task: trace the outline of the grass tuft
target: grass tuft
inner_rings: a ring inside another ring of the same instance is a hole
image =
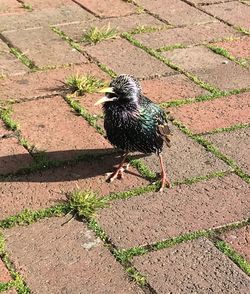
[[[107,26],[105,26],[101,28],[93,27],[92,27],[84,33],[81,39],[81,41],[89,44],[96,44],[104,40],[114,39],[118,37],[118,32],[116,28],[111,28],[109,23],[109,25]]]
[[[91,219],[95,214],[98,209],[103,208],[107,206],[107,200],[103,198],[98,198],[96,193],[92,191],[80,191],[76,190],[68,194],[68,204],[71,211],[76,214],[80,217],[83,217],[87,219]]]
[[[86,93],[92,93],[96,92],[100,89],[107,85],[104,81],[100,80],[95,77],[91,75],[83,75],[75,74],[77,75],[73,75],[69,76],[66,80],[66,83],[71,91],[72,93],[76,93],[78,95],[83,95]]]
[[[166,25],[164,26],[151,26],[139,25],[128,33],[132,34],[131,35],[144,33],[148,33],[157,32],[162,30],[166,28],[168,28],[170,27]]]
[[[11,53],[16,56],[17,60],[18,59],[25,65],[29,68],[35,70],[39,69],[38,68],[32,60],[31,60],[23,53],[18,49],[13,47],[11,47],[10,50]]]
[[[164,46],[157,49],[155,50],[158,52],[170,51],[176,49],[182,49],[187,48],[187,46],[177,43],[175,44],[167,46]]]
[[[121,264],[125,265],[135,256],[137,256],[142,255],[147,253],[148,251],[146,248],[142,247],[132,247],[134,248],[126,249],[115,249],[113,253],[116,258]]]
[[[26,9],[27,11],[32,12],[33,10],[33,8],[31,4],[25,3],[22,2],[22,8]]]
[[[19,130],[18,129],[18,124],[11,118],[12,110],[10,107],[0,107],[0,120],[1,118],[7,127],[9,129],[13,131]]]
[[[217,240],[216,242],[215,240],[215,246],[227,256],[243,270],[246,274],[250,276],[250,263],[247,261],[245,259],[226,243],[225,242],[221,240]]]
[[[146,278],[141,274],[133,267],[130,267],[126,269],[127,274],[138,284],[141,286],[145,286],[147,282],[146,283]]]

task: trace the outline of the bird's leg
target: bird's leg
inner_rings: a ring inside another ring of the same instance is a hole
[[[124,170],[127,170],[129,165],[128,163],[125,168],[124,166],[123,168],[123,165],[128,155],[128,152],[126,152],[123,156],[122,162],[119,165],[116,171],[112,173],[107,173],[107,180],[108,182],[112,182],[119,177],[119,178],[123,178],[123,174]]]
[[[163,163],[163,159],[161,154],[159,154],[160,163],[161,167],[161,187],[159,191],[162,192],[164,191],[165,186],[169,188],[171,187],[171,184],[168,178],[167,179],[167,174]]]

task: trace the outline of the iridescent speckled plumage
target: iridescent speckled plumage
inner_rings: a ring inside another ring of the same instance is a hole
[[[138,151],[146,154],[155,153],[159,155],[162,164],[162,159],[160,154],[162,150],[164,141],[170,147],[170,131],[167,123],[167,119],[165,113],[161,108],[146,97],[143,96],[141,88],[137,80],[133,77],[129,75],[120,75],[111,82],[109,88],[104,89],[105,97],[101,99],[103,103],[104,119],[104,127],[106,131],[108,140],[115,146],[125,151],[125,156],[130,152]],[[120,165],[117,171],[110,176],[111,181],[121,173],[122,165]],[[165,185],[166,179],[166,174],[164,168],[162,167],[163,186]],[[124,163],[125,157],[122,163]]]

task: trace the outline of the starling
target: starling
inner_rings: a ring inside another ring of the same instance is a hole
[[[161,168],[161,186],[160,191],[163,191],[165,186],[170,187],[170,182],[167,178],[166,170],[165,170],[161,153],[165,142],[168,147],[170,147],[170,138],[171,132],[167,123],[166,113],[156,104],[142,94],[142,90],[140,84],[133,76],[122,74],[111,81],[110,86],[99,91],[100,92],[106,95],[94,104],[96,105],[103,104],[104,118],[104,126],[108,139],[112,145],[124,151],[124,155],[122,161],[115,172],[109,174],[108,181],[112,182],[115,178],[123,178],[124,164],[129,152],[140,152],[146,154],[156,153],[159,156]]]

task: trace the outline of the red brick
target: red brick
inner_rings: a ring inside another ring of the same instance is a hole
[[[20,145],[19,144],[16,138],[7,138],[5,139],[0,139],[0,174],[6,174],[15,172],[20,169],[29,166],[32,162],[32,158],[26,149]]]
[[[83,7],[94,13],[96,15],[103,17],[116,17],[128,15],[136,12],[136,7],[130,3],[126,3],[121,0],[104,0],[100,1],[84,0],[74,0],[75,2],[80,4]]]
[[[62,6],[55,8],[45,8],[40,10],[36,10],[22,14],[22,17],[18,17],[15,15],[5,15],[1,16],[0,21],[0,31],[13,30],[17,30],[31,28],[35,28],[43,26],[46,27],[59,24],[65,23],[65,24],[78,21],[92,21],[96,18],[94,16],[73,2],[71,5]],[[55,2],[53,1],[48,2],[52,4]]]
[[[202,176],[221,170],[225,171],[229,169],[227,165],[218,159],[212,154],[206,151],[201,145],[189,138],[179,130],[175,127],[169,124],[172,132],[171,143],[171,148],[165,147],[163,150],[162,155],[164,160],[164,164],[169,175],[170,180],[173,182],[182,180],[193,177]],[[142,160],[153,170],[159,174],[161,170],[158,156],[153,155],[142,158]],[[191,158],[195,158],[195,160],[191,160]]]
[[[121,265],[117,263],[106,247],[104,247],[101,241],[94,235],[92,231],[88,230],[86,224],[78,221],[73,221],[62,226],[67,218],[51,218],[31,225],[26,227],[19,227],[11,229],[6,232],[7,245],[7,249],[17,269],[23,276],[32,293],[52,293],[56,294],[63,293],[119,293],[123,294],[138,293],[143,293],[135,284],[129,281],[125,274]]]
[[[175,72],[164,64],[158,60],[154,58],[142,50],[134,46],[127,41],[120,39],[115,40],[102,42],[94,46],[89,46],[84,49],[89,53],[89,54],[108,66],[112,69],[118,74],[126,73],[131,74],[139,78],[161,75],[166,74],[172,74]]]
[[[147,46],[154,48],[158,48],[175,44],[189,45],[198,44],[205,42],[210,42],[210,41],[226,37],[231,37],[237,35],[237,32],[223,23],[215,22],[214,23],[202,24],[198,26],[193,26],[176,28],[164,30],[157,32],[151,33],[147,33],[135,35],[135,38]]]
[[[182,68],[193,73],[199,77],[203,80],[223,90],[229,90],[234,89],[245,88],[249,87],[250,83],[249,74],[249,69],[242,68],[241,66],[231,61],[220,55],[216,54],[207,48],[201,47],[192,47],[194,48],[179,49],[169,52],[165,52],[161,54],[169,60],[178,65]]]
[[[13,288],[11,289],[10,289],[7,291],[3,292],[3,294],[18,294],[18,292]]]
[[[245,37],[245,38],[234,40],[226,42],[218,42],[214,44],[213,45],[224,48],[225,49],[232,55],[239,58],[246,58],[250,59],[250,39],[249,37]]]
[[[0,40],[0,78],[3,74],[3,76],[24,74],[24,73],[28,72],[29,69],[27,67],[14,57],[14,55],[10,53],[10,49],[9,48],[5,43]]]
[[[10,133],[12,132],[7,129],[6,128],[4,125],[4,124],[0,119],[0,139],[6,135],[12,134]]]
[[[123,248],[128,248],[140,245],[145,245],[199,230],[213,228],[224,225],[228,223],[239,221],[249,216],[250,203],[249,202],[249,187],[245,182],[235,175],[231,175],[223,178],[204,181],[190,186],[184,185],[168,189],[163,193],[150,193],[135,197],[125,201],[120,200],[113,203],[111,207],[99,210],[97,219],[101,226],[111,239],[116,246]]]
[[[5,283],[11,280],[11,278],[10,274],[7,269],[5,265],[1,259],[0,260],[0,283],[4,283],[5,281]]]
[[[196,133],[200,133],[210,131],[217,128],[228,127],[237,124],[250,122],[250,93],[241,93],[243,94],[234,95],[216,99],[214,100],[196,103],[194,104],[186,105],[176,108],[171,108],[171,112],[175,118],[182,121],[192,132]]]
[[[29,58],[34,61],[37,66],[42,67],[50,66],[55,65],[60,65],[72,63],[78,63],[87,62],[87,60],[84,56],[74,49],[72,48],[55,33],[48,28],[39,28],[37,29],[33,29],[18,31],[4,32],[3,34],[14,46],[18,47],[21,51],[26,53]]]
[[[0,7],[0,15],[11,14],[16,14],[24,12],[24,11],[20,3],[15,0],[1,0]],[[16,17],[18,17],[17,15]]]
[[[146,14],[141,14],[137,15],[131,15],[123,17],[112,18],[104,19],[97,19],[90,22],[77,22],[69,24],[62,24],[58,27],[69,36],[77,41],[81,41],[83,35],[90,27],[94,27],[101,28],[111,26],[109,27],[114,28],[119,32],[130,31],[138,27],[143,26],[148,26],[159,27],[165,24],[150,15]]]
[[[65,91],[66,87],[63,84],[69,76],[78,74],[81,75],[93,75],[101,79],[107,80],[108,76],[97,67],[96,65],[88,63],[88,64],[75,65],[65,68],[61,68],[52,70],[48,70],[41,72],[31,72],[27,74],[22,76],[12,77],[8,79],[4,79],[0,80],[1,94],[1,100],[15,100],[30,99],[38,97],[42,97],[54,95]]]
[[[32,9],[37,10],[39,10],[47,8],[57,8],[61,6],[72,5],[74,5],[74,2],[70,0],[52,0],[54,1],[48,0],[29,0],[27,3],[31,5]]]
[[[250,17],[250,6],[244,4],[237,1],[232,1],[234,2],[229,2],[217,4],[206,6],[203,7],[204,10],[221,19],[237,27],[242,27],[249,30],[250,29],[250,25],[249,21]]]
[[[203,238],[158,251],[152,252],[148,254],[134,259],[134,263],[136,267],[142,274],[146,276],[147,280],[153,289],[158,293],[242,293],[246,294],[249,292],[250,280],[232,261],[215,248],[211,242]]]
[[[1,183],[0,196],[1,201],[0,212],[0,219],[13,215],[20,212],[25,208],[36,209],[46,208],[62,201],[66,200],[65,194],[76,189],[83,190],[92,190],[98,192],[99,196],[106,195],[115,192],[122,192],[148,184],[148,182],[140,176],[136,170],[132,168],[125,174],[123,180],[116,180],[112,183],[106,183],[105,172],[112,172],[122,159],[116,155],[104,155],[97,160],[90,159],[71,166],[64,166],[19,177],[7,180]],[[74,155],[74,151],[62,151],[61,154],[67,157],[67,153]]]
[[[176,100],[196,97],[207,93],[207,91],[201,88],[192,82],[187,78],[183,75],[175,75],[173,76],[163,77],[156,79],[149,80],[145,80],[141,81],[142,90],[144,95],[145,95],[151,99],[155,102],[159,103]]]
[[[206,138],[218,147],[222,152],[235,160],[236,160],[237,164],[249,174],[250,174],[250,159],[249,155],[250,137],[250,129],[246,127],[246,129],[237,130],[235,131],[225,132],[209,135],[206,136]]]
[[[15,104],[13,107],[14,112],[13,117],[20,125],[20,129],[23,135],[30,143],[34,144],[40,150],[47,150],[49,158],[64,159],[72,157],[71,152],[75,155],[97,149],[104,149],[112,146],[86,122],[82,117],[78,116],[72,112],[70,107],[62,98],[57,96],[57,97]]]
[[[197,23],[197,24],[214,21],[214,19],[208,15],[183,2],[179,0],[160,0],[156,1],[148,0],[138,0],[137,3],[145,8],[151,12],[156,14],[165,20],[174,25],[188,25]]]
[[[250,262],[250,245],[249,247],[250,241],[250,227],[249,225],[242,228],[236,230],[230,231],[226,233],[222,236],[223,240],[227,242],[231,247],[240,254],[246,259]]]

